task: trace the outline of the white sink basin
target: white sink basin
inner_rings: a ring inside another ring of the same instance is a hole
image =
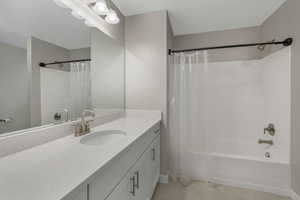
[[[95,145],[99,146],[100,145],[104,145],[112,143],[121,139],[125,137],[126,135],[126,133],[122,131],[118,130],[104,130],[106,131],[101,131],[93,133],[89,135],[84,136],[80,141],[81,144],[90,145]]]

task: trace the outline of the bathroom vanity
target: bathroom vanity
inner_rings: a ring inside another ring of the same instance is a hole
[[[128,115],[125,117],[93,128],[92,133],[80,137],[68,136],[0,159],[0,199],[13,200],[97,200],[130,200],[150,200],[160,175],[160,126],[161,116],[160,111],[150,115]],[[109,131],[113,132],[122,131],[124,134],[119,137],[106,138],[104,142],[101,142],[101,138],[91,136],[106,133],[102,131]],[[94,138],[98,138],[96,142],[90,142]]]

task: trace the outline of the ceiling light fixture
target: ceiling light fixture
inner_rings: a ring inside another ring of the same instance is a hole
[[[109,12],[109,8],[108,10],[107,4],[105,0],[99,0],[99,2],[98,0],[94,6],[93,5],[93,10],[99,15],[107,15]]]
[[[80,20],[85,19],[85,24],[90,27],[97,27],[102,26],[97,22],[103,18],[100,16],[104,16],[105,21],[110,24],[117,24],[121,21],[117,13],[112,7],[110,4],[110,0],[80,0],[82,5],[79,6],[72,1],[74,0],[53,0],[57,5],[64,8],[68,8],[72,9],[71,15]],[[98,16],[98,18],[92,15],[96,13]],[[88,7],[89,11],[86,10]],[[92,12],[94,13],[89,13]]]
[[[117,14],[114,10],[110,9],[108,13],[105,18],[106,22],[110,24],[118,24],[120,20]]]

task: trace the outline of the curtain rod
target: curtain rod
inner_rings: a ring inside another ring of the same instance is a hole
[[[232,48],[243,47],[257,46],[272,45],[280,45],[280,44],[284,46],[288,46],[292,45],[293,41],[293,38],[288,38],[283,41],[276,41],[260,43],[241,44],[232,45],[220,46],[211,47],[199,48],[189,49],[179,50],[175,50],[169,49],[169,55],[172,55],[174,53],[186,52],[199,51],[207,50],[220,49]]]
[[[74,60],[62,61],[57,61],[50,63],[46,63],[40,62],[39,65],[41,67],[46,67],[48,65],[64,64],[67,63],[84,62],[91,61],[91,59],[82,59],[78,60]]]

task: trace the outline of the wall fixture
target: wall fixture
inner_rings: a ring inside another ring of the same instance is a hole
[[[84,4],[93,12],[98,16],[105,19],[106,22],[110,24],[117,24],[121,21],[117,13],[112,7],[113,6],[109,6],[109,0],[76,0],[76,3],[79,3]],[[95,27],[96,25],[88,19],[84,18],[85,17],[75,10],[72,10],[71,14],[77,19],[81,20],[85,19],[85,24],[90,27]],[[73,1],[71,0],[53,0],[57,5],[63,8],[70,8],[68,5],[67,1]]]

